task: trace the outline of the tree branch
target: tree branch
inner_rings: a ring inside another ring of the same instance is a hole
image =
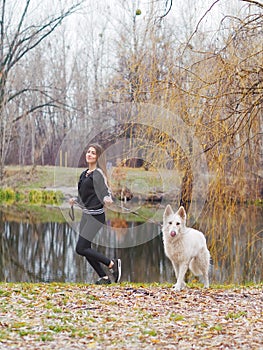
[[[259,1],[249,0],[240,0],[243,2],[249,3],[260,7],[263,8],[263,4],[258,2]]]
[[[168,9],[164,15],[160,16],[159,20],[161,21],[164,17],[166,17],[171,10],[173,2],[173,0],[170,0],[170,5]],[[167,7],[168,0],[166,0],[166,5]]]
[[[190,42],[195,34],[196,34],[199,28],[199,26],[202,21],[215,5],[215,4],[219,2],[221,0],[216,0],[204,14],[200,19],[198,22],[194,31],[191,35],[186,44],[182,53],[182,57],[187,47],[189,46]]]
[[[17,42],[15,47],[13,47],[10,53],[12,62],[11,59],[7,69],[9,70],[28,52],[34,48],[38,45],[58,27],[64,19],[75,11],[79,7],[80,3],[78,3],[67,10],[66,12],[55,18],[54,18],[47,23],[37,29],[34,33],[30,34]],[[31,45],[22,45],[27,42],[31,42],[34,41]],[[20,49],[20,50],[15,58],[15,50]],[[28,31],[30,28],[26,28],[24,32]],[[19,37],[16,35],[16,39]],[[13,41],[14,42],[15,38]]]

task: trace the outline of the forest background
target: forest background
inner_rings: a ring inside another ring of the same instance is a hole
[[[1,0],[0,63],[0,179],[4,183],[6,165],[55,165],[62,143],[67,152],[67,166],[72,166],[80,136],[76,134],[68,135],[75,128],[90,132],[107,148],[119,138],[149,139],[156,147],[141,150],[144,146],[137,143],[138,152],[153,168],[160,165],[167,168],[167,158],[172,158],[173,166],[187,174],[185,188],[191,189],[191,159],[198,158],[192,145],[187,145],[187,151],[162,129],[162,123],[176,136],[178,118],[191,130],[204,155],[208,173],[212,175],[207,196],[211,202],[221,200],[235,202],[256,201],[262,198],[262,114],[263,61],[262,39],[263,6],[261,2],[249,0],[221,1],[191,1],[177,2],[160,0],[142,1],[57,1],[55,5],[48,1],[9,1]],[[141,105],[157,106],[167,112],[164,117],[160,112],[153,116],[142,112]],[[136,105],[136,114],[126,108],[124,113],[119,111],[121,106]],[[140,114],[144,113],[143,127],[139,126]]]

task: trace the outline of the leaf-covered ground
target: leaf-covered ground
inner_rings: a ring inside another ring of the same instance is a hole
[[[262,284],[251,287],[212,288],[207,290],[201,289],[197,286],[180,292],[175,292],[170,285],[153,285],[125,284],[105,286],[101,286],[78,284],[48,284],[0,283],[0,349],[134,349],[263,349],[263,303]]]

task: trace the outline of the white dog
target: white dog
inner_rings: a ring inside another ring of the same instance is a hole
[[[166,206],[163,216],[163,238],[165,253],[172,263],[177,280],[177,282],[174,286],[175,291],[179,291],[186,286],[184,279],[188,268],[192,271],[195,276],[202,276],[204,281],[204,287],[209,288],[209,280],[210,254],[207,248],[206,240],[202,232],[199,231],[192,228],[186,227],[186,213],[184,207],[181,206],[175,214],[170,205]]]

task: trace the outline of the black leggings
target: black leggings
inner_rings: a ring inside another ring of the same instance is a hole
[[[92,241],[98,232],[105,224],[105,214],[95,215],[94,216],[87,214],[83,213],[80,224],[80,233],[78,241],[76,247],[76,252],[80,255],[85,257],[89,263],[100,277],[103,277],[107,275],[103,269],[101,263],[109,267],[111,260],[95,250],[91,248]]]

